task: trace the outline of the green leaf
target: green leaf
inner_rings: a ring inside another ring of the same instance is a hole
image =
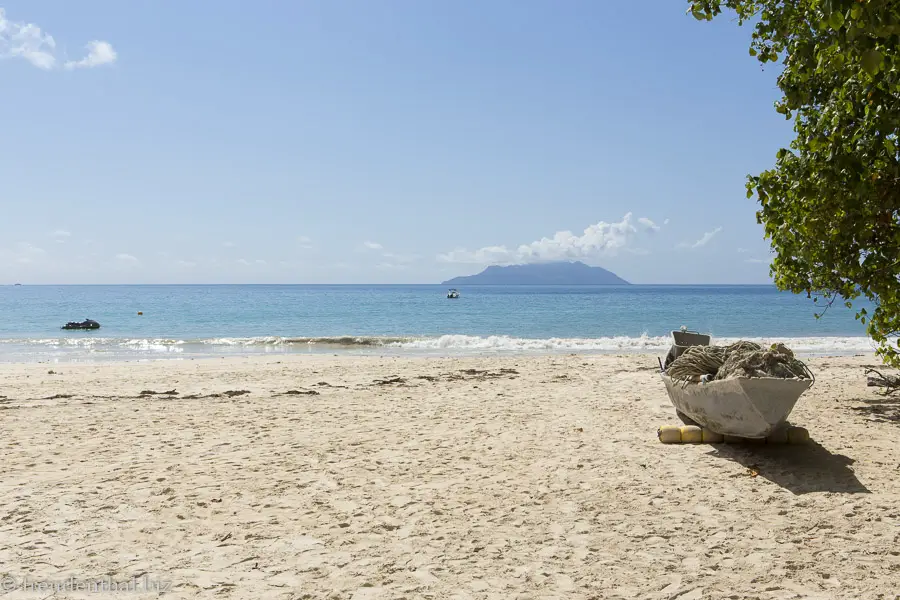
[[[900,330],[900,283],[897,260],[900,255],[900,235],[895,212],[900,194],[900,142],[893,133],[900,132],[900,19],[897,0],[808,0],[692,0],[690,7],[701,7],[707,21],[727,8],[737,14],[739,23],[753,28],[749,52],[761,63],[783,59],[776,83],[781,96],[774,104],[775,112],[793,120],[794,138],[786,148],[772,147],[777,153],[764,171],[747,176],[747,198],[757,197],[758,207],[755,217],[774,253],[769,272],[779,289],[808,294],[816,290],[814,318],[830,318],[825,305],[838,296],[852,308],[850,300],[862,297],[876,307],[870,316],[862,307],[855,314],[877,346],[877,355],[886,363],[900,368],[900,355],[893,341]]]
[[[845,19],[843,14],[839,11],[833,11],[828,20],[830,26],[835,30],[839,29],[843,26]]]
[[[880,69],[882,59],[882,55],[879,51],[872,49],[873,50],[868,50],[861,55],[861,64],[864,70],[871,75],[876,75]]]

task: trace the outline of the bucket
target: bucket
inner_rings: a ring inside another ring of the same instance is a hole
[[[665,367],[681,355],[686,349],[692,346],[707,346],[710,344],[711,336],[682,328],[681,330],[671,332],[675,343],[671,347],[666,357]]]

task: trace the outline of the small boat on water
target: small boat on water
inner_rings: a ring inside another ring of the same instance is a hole
[[[719,434],[748,438],[764,438],[783,426],[799,398],[813,383],[812,379],[789,379],[773,377],[737,377],[718,380],[704,376],[695,381],[681,381],[672,379],[666,371],[670,363],[691,346],[709,346],[710,336],[684,329],[671,332],[674,340],[660,372],[670,400],[678,412],[701,426]]]
[[[92,330],[100,328],[100,324],[96,321],[88,319],[82,322],[69,322],[61,328],[67,330]]]
[[[459,292],[455,289],[450,289],[448,292],[447,297],[452,299],[459,298]]]

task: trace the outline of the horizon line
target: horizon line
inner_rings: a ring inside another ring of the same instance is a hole
[[[445,286],[449,284],[440,283],[30,283],[14,283],[0,284],[0,287],[40,287],[95,286],[367,286]],[[674,287],[707,286],[761,286],[776,287],[776,283],[634,283],[603,284],[528,283],[462,284],[471,287],[514,287],[537,286],[580,287],[602,287],[606,288],[621,287],[652,286],[670,286]]]

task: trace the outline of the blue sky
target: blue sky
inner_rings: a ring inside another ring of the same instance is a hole
[[[777,149],[789,142],[792,128],[771,106],[778,96],[773,69],[764,70],[747,52],[750,30],[727,19],[701,24],[685,13],[687,2],[660,0],[627,2],[502,0],[457,2],[388,1],[244,2],[0,0],[0,103],[4,124],[0,153],[0,283],[428,283],[480,271],[487,264],[570,258],[605,267],[634,283],[768,283],[769,250],[744,189],[745,176],[772,166]]]

